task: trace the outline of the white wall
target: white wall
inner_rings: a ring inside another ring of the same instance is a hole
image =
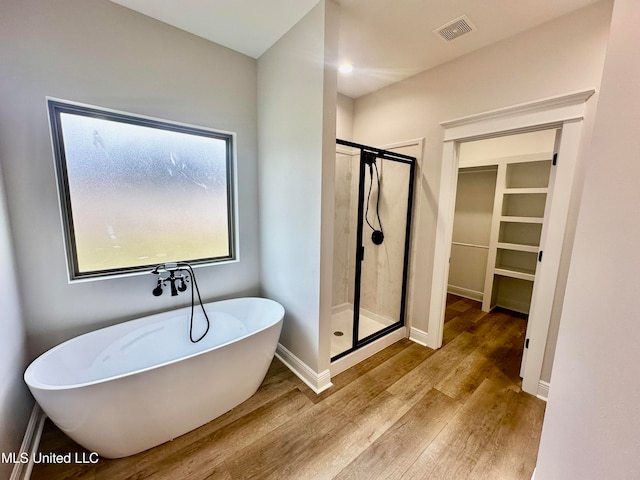
[[[237,132],[240,263],[197,269],[198,281],[205,300],[259,292],[257,193],[256,61],[105,0],[82,1],[7,0],[2,2],[0,21],[0,100],[0,154],[2,158],[25,318],[32,356],[63,340],[85,331],[150,312],[181,306],[189,301],[188,295],[172,298],[168,294],[158,298],[151,296],[154,280],[151,275],[68,284],[45,98],[50,96],[223,130]]]
[[[606,45],[610,15],[611,3],[606,0],[530,30],[507,40],[482,49],[371,94],[358,98],[355,105],[354,141],[372,145],[383,145],[424,136],[425,142],[423,159],[417,173],[417,209],[413,218],[419,222],[415,231],[417,246],[413,260],[413,276],[411,284],[415,290],[408,318],[413,327],[426,331],[429,295],[433,263],[435,226],[442,154],[443,130],[439,122],[499,108],[592,88],[599,87]],[[575,204],[570,215],[575,216]]]
[[[25,336],[14,265],[10,227],[5,198],[5,191],[1,167],[0,169],[0,263],[2,270],[0,277],[0,380],[0,452],[6,453],[19,451],[31,407],[33,402],[22,379],[22,374],[26,365],[26,355]],[[8,478],[13,467],[12,464],[0,463],[0,478]],[[5,158],[0,156],[3,165]]]
[[[514,135],[504,136],[461,143],[459,149],[459,157],[460,167],[492,164],[497,164],[497,158],[521,155],[542,154],[552,153],[556,135],[556,129],[545,130],[525,133]]]
[[[336,113],[336,138],[350,141],[353,137],[353,121],[355,101],[351,98],[341,94],[337,94]]]
[[[317,374],[329,367],[329,337],[332,279],[333,219],[336,117],[336,70],[332,58],[335,48],[334,4],[323,0],[258,60],[258,109],[260,172],[259,185],[261,248],[261,283],[264,295],[280,301],[287,311],[280,343]]]
[[[640,478],[640,395],[638,351],[640,332],[636,302],[640,288],[638,239],[640,235],[640,221],[636,210],[640,202],[638,183],[640,176],[640,97],[637,92],[640,81],[640,59],[638,55],[640,4],[637,0],[616,0],[591,148],[586,159],[587,167],[552,376],[552,384],[543,429],[535,480],[592,479],[623,479]]]

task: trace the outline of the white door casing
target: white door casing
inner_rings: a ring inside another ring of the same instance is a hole
[[[558,161],[553,189],[548,192],[553,198],[540,247],[543,252],[543,261],[538,264],[533,290],[527,335],[529,346],[523,366],[523,391],[536,395],[538,391],[558,273],[573,182],[584,118],[585,104],[595,91],[588,90],[504,108],[441,123],[445,130],[436,229],[436,238],[426,346],[436,349],[442,347],[444,316],[457,183],[458,157],[458,146],[459,142],[552,128],[561,129],[562,139],[558,148]]]

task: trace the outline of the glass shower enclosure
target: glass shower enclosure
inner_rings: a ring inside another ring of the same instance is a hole
[[[336,360],[404,326],[406,305],[413,193],[416,158],[405,155],[338,139],[336,150],[333,294],[331,360]]]

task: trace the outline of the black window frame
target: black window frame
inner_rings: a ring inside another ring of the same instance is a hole
[[[237,260],[237,219],[235,186],[236,182],[235,156],[236,142],[235,133],[220,131],[204,127],[196,126],[88,105],[51,98],[47,98],[47,104],[61,215],[69,281],[97,278],[105,278],[150,270],[160,262],[124,267],[86,271],[80,271],[77,253],[73,220],[73,210],[70,192],[65,151],[64,136],[60,114],[65,113],[169,131],[224,140],[226,144],[226,153],[227,228],[229,255],[218,257],[173,259],[169,262],[186,262],[192,265],[224,263]]]

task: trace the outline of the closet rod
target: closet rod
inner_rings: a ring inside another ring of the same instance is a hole
[[[468,247],[485,249],[489,249],[489,246],[474,244],[458,242],[452,242],[452,245],[463,246]]]

